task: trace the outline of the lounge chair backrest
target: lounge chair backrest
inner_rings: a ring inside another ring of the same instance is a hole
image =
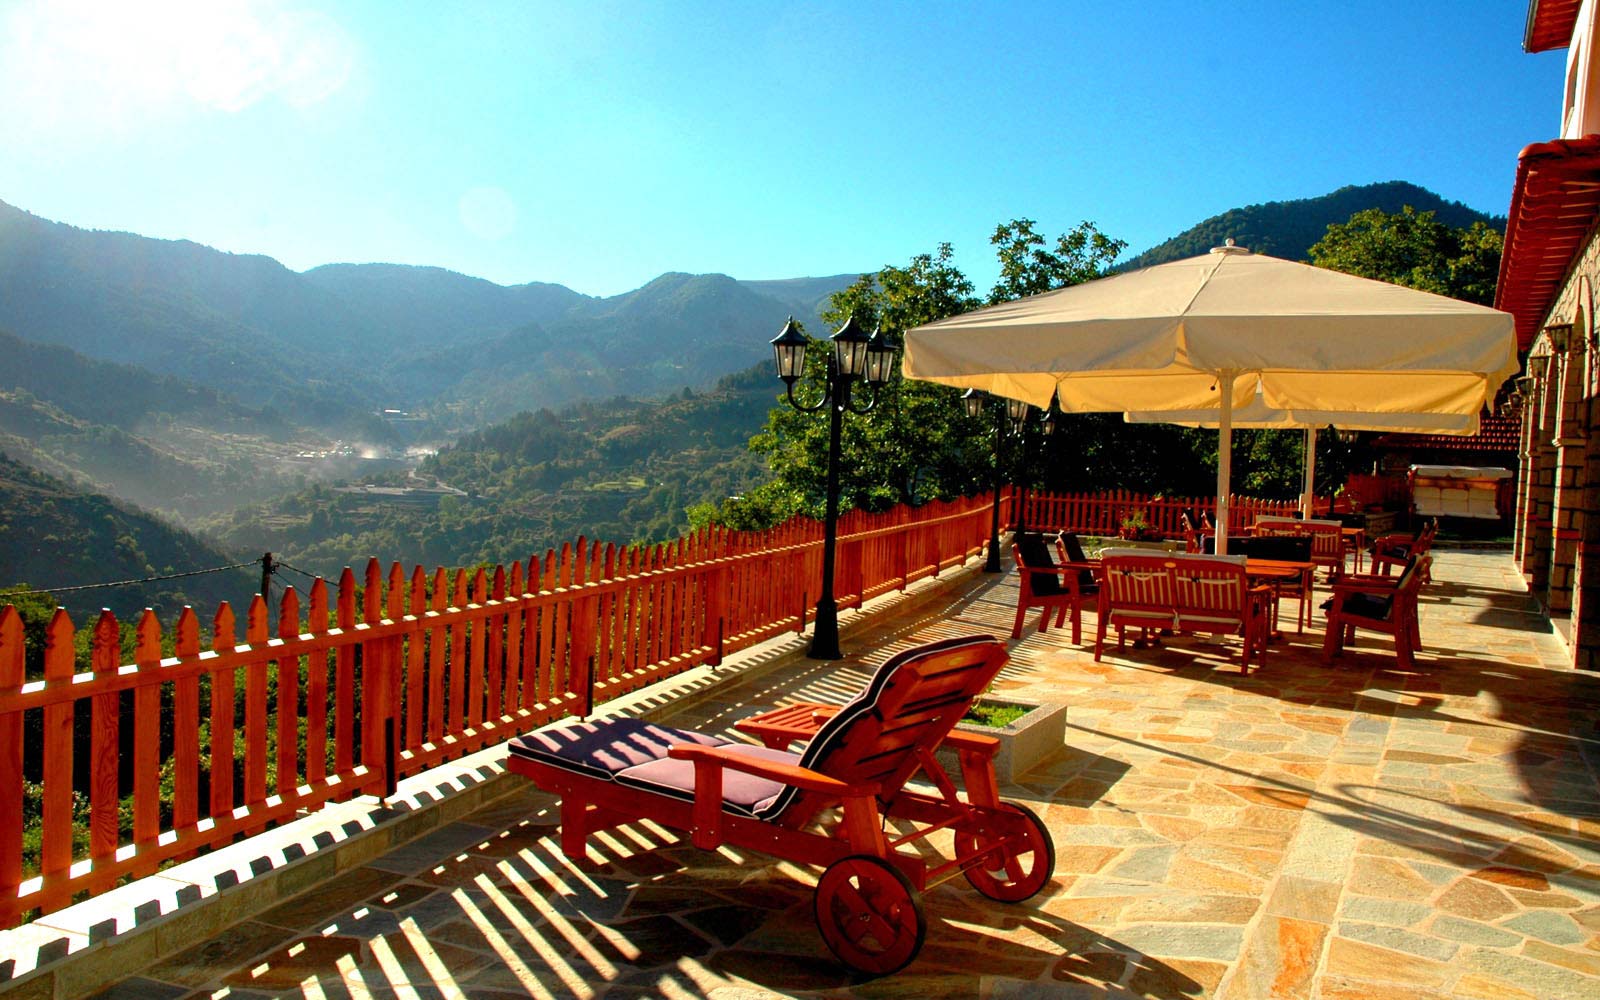
[[[893,656],[874,673],[866,688],[827,722],[807,744],[799,765],[849,783],[878,783],[882,800],[892,799],[918,767],[917,747],[936,748],[1008,660],[1004,645],[989,635],[968,635],[907,650]],[[809,822],[826,800],[790,787],[757,812],[761,818],[795,828]]]

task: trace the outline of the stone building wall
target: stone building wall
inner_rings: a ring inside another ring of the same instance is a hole
[[[1600,427],[1600,370],[1594,325],[1594,290],[1600,283],[1600,235],[1592,234],[1544,322],[1544,328],[1529,353],[1551,355],[1547,370],[1526,397],[1523,440],[1523,481],[1519,483],[1515,553],[1533,591],[1553,617],[1569,617],[1575,666],[1600,670],[1600,442],[1594,439]],[[1570,323],[1572,329],[1563,345],[1549,328]]]

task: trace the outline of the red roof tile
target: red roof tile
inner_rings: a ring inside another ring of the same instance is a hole
[[[1568,47],[1571,39],[1583,0],[1530,0],[1524,35],[1523,47],[1526,52],[1533,53]]]
[[[1519,417],[1483,416],[1480,421],[1479,434],[1468,436],[1414,434],[1387,434],[1374,441],[1374,447],[1398,450],[1457,451],[1462,452],[1517,452],[1520,447],[1521,422]]]
[[[1495,306],[1515,314],[1519,349],[1530,346],[1563,284],[1572,263],[1600,216],[1600,134],[1573,140],[1557,140],[1528,146],[1520,153],[1497,286]]]

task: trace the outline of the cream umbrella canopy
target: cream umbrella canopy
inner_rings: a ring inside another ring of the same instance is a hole
[[[1328,426],[1339,430],[1454,435],[1472,435],[1479,431],[1479,415],[1367,413],[1345,411],[1280,410],[1269,407],[1259,391],[1248,404],[1233,411],[1231,425],[1233,429],[1303,430],[1306,434],[1303,470],[1302,511],[1306,518],[1312,517],[1316,441],[1319,429]],[[1166,423],[1198,428],[1216,428],[1220,425],[1218,409],[1204,410],[1124,412],[1124,420],[1129,423]]]
[[[1232,411],[1249,403],[1257,388],[1271,409],[1474,416],[1517,366],[1512,316],[1493,309],[1381,282],[1266,256],[1228,245],[1203,255],[1112,276],[948,318],[907,331],[903,367],[905,376],[1017,398],[1044,408],[1054,396],[1064,412],[1215,410],[1221,437],[1218,474],[1219,546],[1225,551]]]

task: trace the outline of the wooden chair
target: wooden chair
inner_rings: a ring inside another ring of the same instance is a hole
[[[1416,535],[1400,533],[1386,535],[1374,542],[1371,564],[1374,573],[1385,576],[1389,576],[1391,568],[1399,567],[1403,568],[1410,557],[1428,555],[1435,537],[1438,525],[1437,519],[1430,519]],[[1430,582],[1425,576],[1423,583]]]
[[[1275,535],[1301,535],[1313,538],[1311,560],[1321,568],[1327,569],[1330,580],[1343,572],[1346,553],[1342,523],[1336,520],[1318,519],[1303,519],[1265,516],[1257,518],[1254,527],[1254,534],[1258,536]]]
[[[1307,535],[1284,535],[1267,533],[1237,540],[1239,551],[1249,558],[1295,562],[1309,562],[1314,539]],[[1305,627],[1310,624],[1313,590],[1312,573],[1306,573],[1296,578],[1276,579],[1267,583],[1273,590],[1276,597],[1293,596],[1297,601],[1297,630],[1303,632]]]
[[[1026,613],[1033,608],[1042,608],[1038,631],[1047,632],[1052,609],[1056,614],[1056,628],[1063,625],[1069,611],[1071,615],[1073,644],[1081,643],[1081,614],[1084,601],[1092,599],[1098,594],[1098,585],[1091,565],[1084,557],[1075,535],[1071,544],[1077,548],[1078,559],[1062,558],[1059,564],[1052,556],[1052,549],[1064,557],[1061,539],[1053,546],[1041,535],[1020,534],[1012,546],[1013,556],[1019,576],[1018,604],[1011,638],[1020,638]]]
[[[1264,658],[1270,632],[1267,611],[1271,596],[1271,587],[1250,585],[1243,556],[1152,554],[1147,550],[1111,549],[1102,554],[1098,625],[1094,659],[1101,660],[1107,628],[1117,627],[1119,648],[1123,647],[1127,628],[1140,628],[1148,641],[1159,630],[1239,635],[1245,640],[1241,656],[1242,671],[1247,674],[1252,662]]]
[[[918,893],[957,874],[989,898],[1014,902],[1029,898],[1049,883],[1054,868],[1054,847],[1043,821],[1023,806],[999,801],[993,763],[998,740],[951,731],[976,696],[988,686],[1008,659],[1003,644],[988,636],[968,636],[925,645],[893,656],[877,670],[865,689],[819,725],[801,753],[735,742],[716,736],[621,717],[552,726],[510,741],[508,767],[561,797],[561,843],[568,858],[584,859],[589,834],[641,819],[690,833],[693,845],[710,851],[724,844],[825,868],[814,892],[814,912],[823,939],[842,962],[859,971],[883,976],[905,967],[919,952],[927,929]],[[932,755],[943,742],[957,746],[966,793],[963,797]],[[946,862],[928,845],[928,835],[947,830],[954,832],[954,857]],[[938,794],[905,787],[919,769]]]
[[[1185,542],[1185,551],[1189,553],[1203,553],[1208,547],[1205,542],[1210,539],[1214,547],[1214,533],[1209,529],[1202,530],[1195,525],[1188,512],[1180,512],[1180,525]]]
[[[1393,638],[1398,665],[1406,669],[1414,667],[1416,653],[1421,647],[1418,608],[1418,596],[1431,556],[1410,557],[1398,579],[1375,575],[1347,576],[1333,583],[1333,597],[1326,606],[1327,614],[1323,652],[1324,661],[1339,655],[1347,643],[1353,643],[1357,628],[1388,634]]]

